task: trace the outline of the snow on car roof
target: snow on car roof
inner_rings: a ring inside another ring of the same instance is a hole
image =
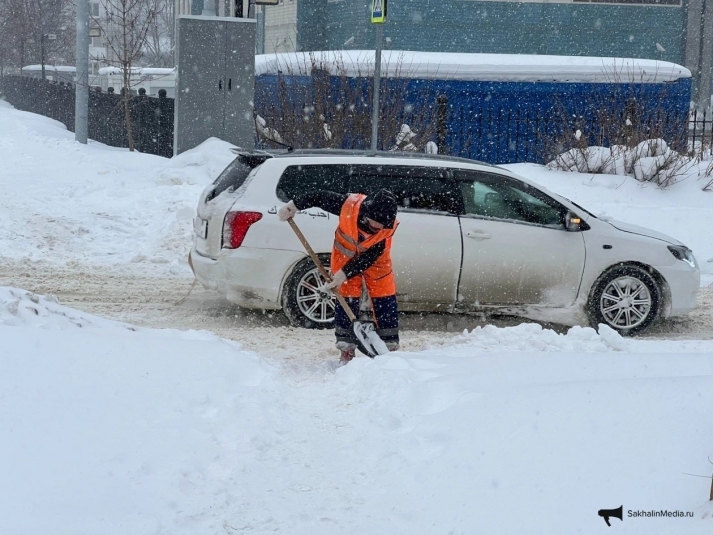
[[[482,54],[400,51],[391,50],[382,52],[382,76],[397,78],[461,80],[466,81],[506,81],[620,83],[655,83],[668,82],[691,77],[691,71],[682,66],[669,62],[645,59],[601,57],[510,54]],[[256,56],[256,75],[267,74],[308,74],[314,66],[334,74],[345,74],[349,76],[368,76],[374,66],[374,50],[339,50],[331,51],[284,53]]]

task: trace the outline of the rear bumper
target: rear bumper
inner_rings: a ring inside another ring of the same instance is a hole
[[[294,264],[306,256],[296,251],[261,249],[243,247],[233,250],[223,250],[216,260],[203,256],[193,247],[191,253],[193,269],[197,280],[206,288],[214,290],[231,302],[246,308],[271,309],[281,309],[280,294],[287,274]]]
[[[687,313],[693,310],[697,305],[697,296],[700,286],[700,271],[683,261],[679,261],[674,264],[668,266],[655,268],[664,278],[668,284],[670,295],[670,301],[668,309],[664,314],[667,317],[679,316]]]

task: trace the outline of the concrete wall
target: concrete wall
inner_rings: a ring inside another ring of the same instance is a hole
[[[276,6],[264,6],[266,15],[265,20],[265,53],[286,52],[294,52],[297,48],[297,25],[298,3],[301,0],[280,0],[280,4]]]

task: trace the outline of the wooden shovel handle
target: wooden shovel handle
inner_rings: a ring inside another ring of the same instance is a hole
[[[308,242],[305,237],[292,218],[288,218],[288,222],[311,258],[312,260],[326,280],[331,282],[332,278],[329,274]],[[356,321],[356,317],[347,303],[344,297],[334,288],[333,292],[346,314],[352,322]]]

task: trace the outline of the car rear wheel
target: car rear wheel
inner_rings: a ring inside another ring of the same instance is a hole
[[[289,277],[285,286],[282,299],[283,309],[291,324],[300,327],[316,329],[333,328],[336,300],[331,291],[325,288],[327,282],[321,274],[311,259],[305,259],[296,266]],[[319,256],[326,269],[329,269],[329,257]]]
[[[603,274],[595,285],[590,294],[588,305],[588,315],[592,326],[596,328],[600,324],[604,324],[616,330],[623,335],[632,335],[642,332],[652,324],[659,316],[662,300],[661,290],[657,282],[649,272],[639,266],[623,265],[611,269]]]

